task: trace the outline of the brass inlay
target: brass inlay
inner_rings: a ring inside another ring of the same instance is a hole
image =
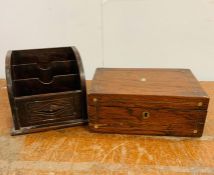
[[[193,132],[194,134],[198,133],[198,130],[194,130]]]
[[[97,129],[103,126],[107,126],[107,124],[94,124],[94,128]]]
[[[100,127],[98,125],[94,125],[94,128],[97,129]]]
[[[97,102],[99,100],[97,98],[93,98],[93,102]]]
[[[199,107],[203,105],[203,102],[199,102],[198,105]]]
[[[150,113],[148,112],[143,112],[141,118],[142,119],[146,119],[150,117]]]

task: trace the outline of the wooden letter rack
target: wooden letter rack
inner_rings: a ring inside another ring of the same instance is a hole
[[[44,49],[24,50],[8,51],[6,59],[6,75],[8,92],[11,108],[14,125],[11,135],[15,135],[28,133],[77,125],[82,124],[87,122],[86,97],[86,90],[84,73],[80,55],[75,47],[65,47],[61,48],[52,48]]]

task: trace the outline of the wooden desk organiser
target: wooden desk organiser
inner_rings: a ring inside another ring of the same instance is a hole
[[[8,51],[6,59],[6,75],[8,92],[11,108],[14,125],[12,132],[12,135],[22,134],[46,130],[66,127],[86,123],[87,121],[86,98],[86,90],[84,73],[80,55],[75,47],[66,47],[62,48],[50,48],[46,49],[24,50]]]

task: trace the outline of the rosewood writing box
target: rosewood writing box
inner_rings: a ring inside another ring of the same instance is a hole
[[[14,127],[12,131],[12,135],[22,134],[39,131],[76,125],[85,123],[87,122],[86,97],[86,91],[84,73],[80,55],[75,47],[64,47],[62,48],[49,48],[45,49],[23,50],[9,51],[6,58],[6,75],[8,92],[12,113],[14,123]]]
[[[89,127],[91,131],[99,132],[129,134],[161,135],[178,136],[186,136],[199,137],[202,135],[206,117],[209,100],[208,96],[201,87],[199,83],[189,69],[150,69],[108,68],[100,68],[97,69],[92,82],[92,86],[89,93],[88,100]]]

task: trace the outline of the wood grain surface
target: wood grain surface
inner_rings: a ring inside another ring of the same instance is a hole
[[[124,94],[133,95],[152,95],[163,96],[200,97],[207,97],[207,94],[201,90],[201,87],[197,80],[194,76],[189,69],[153,69],[147,68],[149,69],[143,68],[98,68],[95,73],[91,87],[90,93],[105,94],[119,94],[126,95]]]
[[[138,108],[130,109],[118,107],[100,107],[97,115],[96,108],[89,106],[89,112],[90,118],[89,125],[91,130],[97,132],[115,133],[124,134],[137,134],[152,135],[185,136],[201,136],[203,132],[204,122],[205,124],[206,112],[204,111],[186,111],[159,109],[160,110],[154,109],[156,110]],[[142,111],[149,112],[150,116],[149,118],[145,119],[142,118]]]
[[[0,80],[0,175],[110,175],[172,175],[214,175],[214,111],[214,82],[201,82],[201,84],[211,98],[204,133],[201,138],[154,136],[107,134],[89,133],[87,126],[80,126],[63,129],[25,135],[12,137],[10,133],[12,125],[12,118],[10,110],[6,87],[5,80]]]
[[[141,69],[113,68],[98,68],[92,81],[92,86],[89,91],[88,102],[88,111],[90,127],[91,130],[96,132],[135,134],[158,135],[188,136],[199,137],[202,135],[208,107],[209,100],[208,96],[189,69]]]

